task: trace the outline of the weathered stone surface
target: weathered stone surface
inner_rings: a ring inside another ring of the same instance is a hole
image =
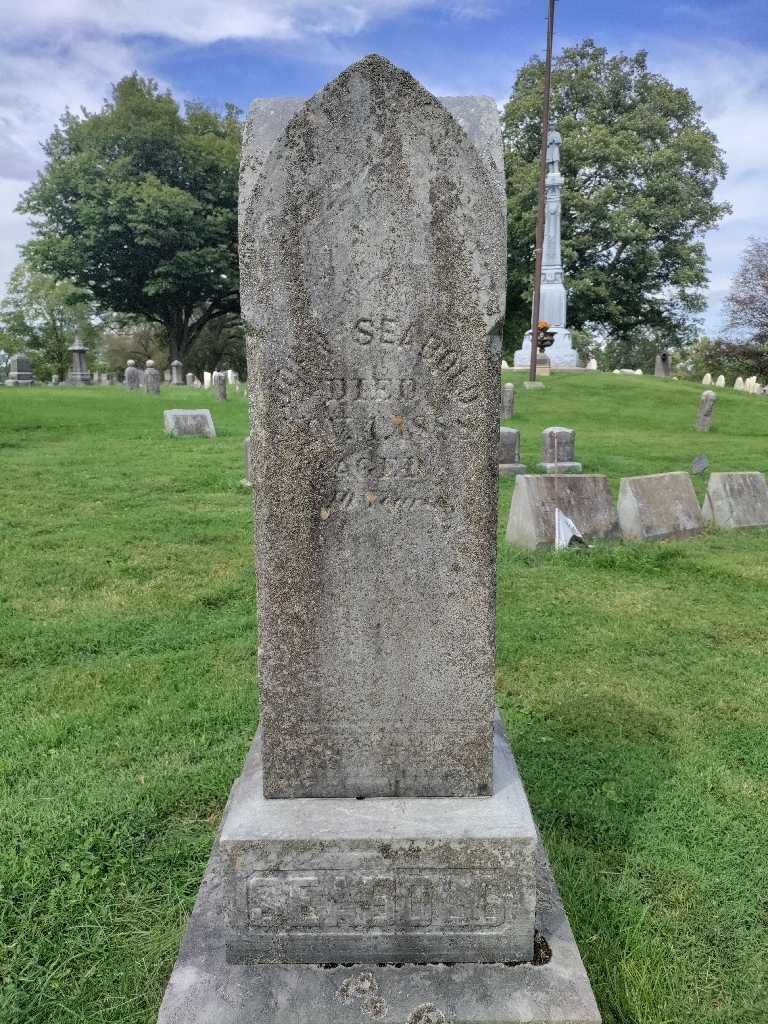
[[[161,377],[160,373],[155,366],[154,361],[147,359],[144,380],[144,385],[146,393],[151,394],[160,394]]]
[[[575,460],[575,430],[565,427],[553,426],[545,429],[542,433],[541,442],[542,460],[538,467],[545,472],[559,474],[572,472],[580,473],[583,465]]]
[[[250,439],[247,435],[244,441],[244,466],[245,476],[244,474],[243,484],[248,487],[252,486],[251,454],[250,449]]]
[[[127,362],[126,369],[124,375],[124,384],[128,390],[137,390],[140,385],[140,378],[139,371],[135,364],[135,360],[129,359]]]
[[[712,375],[708,372],[703,375],[702,381],[702,385],[710,388],[713,384]]]
[[[170,363],[171,378],[170,383],[173,385],[184,385],[185,381],[183,371],[183,363],[179,360],[175,360]]]
[[[217,399],[221,401],[227,401],[227,375],[222,372],[215,372],[213,375],[213,384]]]
[[[72,365],[67,378],[67,383],[74,386],[83,385],[90,385],[92,381],[91,374],[86,364],[85,355],[88,350],[78,339],[67,349],[71,353],[72,361]]]
[[[593,357],[588,360],[586,365],[586,369],[590,371],[597,371],[598,367],[596,358]]]
[[[611,495],[608,478],[601,475],[553,475],[543,476],[525,475],[517,479],[510,507],[506,533],[507,542],[515,546],[530,549],[553,546],[555,542],[555,509],[559,508],[572,521],[586,541],[619,539],[621,535],[617,512]]]
[[[700,432],[708,432],[711,427],[716,397],[715,392],[708,390],[702,393],[698,410],[695,429]]]
[[[743,378],[739,376],[736,379],[734,383],[734,390],[739,391],[744,391],[745,387]]]
[[[721,373],[718,377],[715,383],[715,387],[721,388],[725,387],[725,377]]]
[[[764,474],[758,472],[734,472],[730,473],[712,473],[709,478],[707,493],[704,500],[702,511],[705,522],[712,523],[721,528],[761,527],[768,526],[768,488]]]
[[[537,963],[478,963],[426,964],[346,961],[347,966],[296,964],[235,964],[227,961],[227,945],[232,943],[231,848],[223,830],[212,854],[187,933],[160,1010],[159,1024],[350,1024],[381,1018],[391,1024],[564,1024],[599,1024],[600,1016],[542,847],[536,849],[536,929],[552,955]],[[477,834],[493,835],[494,803],[510,789],[519,825],[529,828],[527,801],[508,748],[496,755],[498,779],[507,764],[508,780],[491,800],[389,800],[259,801],[247,780],[258,764],[258,740],[241,779],[235,786],[226,815],[225,829],[253,818],[252,802],[259,802],[259,813],[269,814],[274,829],[280,828],[298,849],[299,835],[311,833],[311,845],[323,844],[328,834],[322,808],[339,806],[339,813],[331,812],[331,820],[348,832],[378,833],[379,809],[394,803],[389,815],[395,840],[412,830],[419,838],[440,828],[439,820],[445,815],[445,834],[464,834],[461,823],[465,819]],[[303,820],[302,806],[317,805],[312,823]],[[502,814],[498,820],[501,831],[510,832],[510,820]],[[418,824],[423,806],[428,823],[423,831]],[[433,1007],[427,1017],[423,1007]]]
[[[173,409],[164,411],[164,422],[165,432],[174,436],[181,436],[202,435],[210,437],[216,437],[215,428],[210,411],[206,409],[191,410],[187,409]]]
[[[520,461],[520,432],[516,429],[501,427],[500,431],[498,453],[499,473],[507,475],[513,475],[526,472],[526,468]]]
[[[185,374],[186,385],[189,387],[196,386],[198,382],[194,374],[189,372]]]
[[[655,366],[655,377],[670,378],[672,375],[672,360],[670,354],[665,351],[656,355]]]
[[[8,362],[8,375],[4,385],[11,387],[26,387],[34,385],[34,377],[31,363],[25,352],[20,352],[11,356]]]
[[[241,294],[247,328],[261,625],[261,672],[266,796],[480,795],[490,791],[494,669],[494,585],[496,462],[499,393],[500,321],[504,307],[505,233],[502,195],[480,155],[442,105],[407,74],[378,57],[369,57],[348,69],[297,112],[273,147],[241,208]]]
[[[261,752],[257,741],[232,798],[220,832],[226,890],[230,896],[227,960],[231,963],[428,962],[529,960],[533,958],[536,830],[500,721],[496,724],[493,792],[489,799],[424,798],[325,799],[265,800]]]
[[[515,398],[515,388],[513,384],[507,383],[502,386],[501,392],[500,415],[500,420],[506,420],[512,418],[514,414]]]
[[[690,477],[684,471],[649,475],[621,479],[618,503],[619,520],[623,536],[629,539],[656,540],[682,538],[700,533],[705,526]]]

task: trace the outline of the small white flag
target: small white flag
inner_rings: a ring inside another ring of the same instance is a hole
[[[584,545],[584,540],[573,521],[566,516],[557,507],[555,510],[555,545],[556,549],[562,549],[577,545]]]

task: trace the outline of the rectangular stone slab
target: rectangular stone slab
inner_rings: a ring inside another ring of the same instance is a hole
[[[488,149],[482,155],[448,111],[410,76],[377,56],[356,63],[295,112],[276,141],[269,141],[288,100],[249,149],[244,178],[251,192],[241,202],[241,293],[247,326],[257,569],[259,578],[264,784],[266,798],[373,796],[478,796],[490,793],[494,673],[494,588],[500,341],[505,285],[505,211],[498,170]]]
[[[768,488],[764,474],[759,472],[735,472],[731,473],[712,473],[709,478],[707,491],[702,508],[704,520],[722,528],[763,527],[768,525]]]
[[[164,411],[164,420],[165,432],[174,436],[186,436],[201,435],[211,437],[217,436],[210,411],[206,409],[193,410],[187,409],[173,409]]]
[[[600,1016],[545,855],[538,843],[535,852],[535,929],[539,936],[539,962],[413,964],[399,960],[393,965],[348,961],[341,965],[329,958],[321,965],[232,963],[226,953],[232,946],[231,870],[223,832],[213,851],[160,1012],[158,1024],[354,1024],[379,1019],[394,1024],[599,1024]],[[461,799],[449,801],[440,799],[419,804],[454,805],[456,810],[445,819],[444,835],[453,835],[468,805],[490,801]],[[240,814],[250,815],[240,783],[232,791],[224,826],[230,830]],[[528,807],[514,760],[507,752],[503,756],[511,772],[509,786]],[[269,801],[265,811],[278,814],[289,805],[309,801]],[[424,829],[434,835],[439,828],[441,815],[435,813]],[[256,746],[248,759],[252,772],[258,756]],[[367,810],[356,827],[369,829]],[[378,807],[384,800],[363,801]],[[313,801],[324,806],[338,801]],[[405,805],[413,801],[386,801]],[[291,829],[303,828],[298,822]]]
[[[233,931],[226,945],[229,962],[417,962],[527,960],[533,953],[536,829],[501,726],[497,721],[494,748],[494,792],[490,798],[405,798],[264,800],[261,739],[258,734],[241,779],[236,784],[220,835]]]
[[[684,472],[667,473],[625,478],[621,480],[618,502],[618,515],[623,536],[628,539],[653,540],[684,538],[701,532],[704,527],[704,521],[690,477]]]
[[[586,541],[620,539],[620,532],[617,513],[611,494],[607,476],[577,475],[520,476],[517,480],[511,502],[506,532],[507,542],[515,546],[530,549],[555,546],[555,509],[559,508],[562,513],[572,520]]]

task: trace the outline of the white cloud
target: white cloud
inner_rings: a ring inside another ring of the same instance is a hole
[[[316,33],[355,34],[375,19],[392,16],[414,8],[429,6],[437,0],[223,0],[215,5],[208,0],[134,0],[130,4],[118,0],[31,0],[0,15],[0,29],[12,34],[41,33],[51,31],[97,32],[114,37],[125,37],[144,34],[165,36],[191,44],[207,44],[225,39],[258,39],[285,40]],[[459,4],[460,13],[469,14],[472,4]]]
[[[722,303],[749,235],[768,236],[768,209],[764,200],[768,190],[768,66],[768,54],[721,39],[710,44],[664,46],[663,56],[652,61],[674,84],[686,86],[701,105],[704,118],[717,136],[728,165],[728,175],[718,189],[717,198],[731,203],[734,213],[706,237],[711,271],[708,312],[705,326],[710,333],[722,330],[724,323]]]

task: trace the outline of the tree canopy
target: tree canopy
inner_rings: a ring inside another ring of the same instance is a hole
[[[66,113],[44,146],[47,165],[19,202],[19,211],[30,215],[35,237],[25,247],[25,257],[36,270],[89,289],[101,308],[146,319],[162,326],[171,358],[183,358],[199,333],[210,320],[240,312],[237,252],[237,186],[241,129],[239,111],[229,104],[222,116],[197,103],[187,104],[183,115],[170,93],[161,93],[155,83],[134,74],[121,80],[99,113]]]
[[[649,71],[646,52],[609,57],[606,50],[588,39],[563,51],[554,62],[552,84],[552,122],[562,136],[561,169],[563,176],[563,256],[569,299],[568,326],[589,329],[611,341],[621,362],[625,338],[630,348],[678,345],[691,336],[696,314],[703,310],[708,268],[702,234],[717,225],[730,208],[714,198],[714,190],[727,169],[715,135],[706,125],[690,92]],[[543,61],[534,57],[519,72],[503,115],[508,202],[509,261],[506,348],[515,350],[529,327],[544,70]]]
[[[746,247],[726,300],[729,328],[736,332],[750,343],[764,348],[768,347],[768,239],[751,238]]]
[[[47,275],[36,272],[23,262],[18,264],[11,277],[7,293],[0,306],[0,332],[4,343],[12,351],[25,351],[31,358],[38,378],[57,373],[63,379],[71,363],[68,348],[79,338],[92,346],[99,336],[101,326],[94,314],[93,303],[89,295],[69,280],[58,281]]]

